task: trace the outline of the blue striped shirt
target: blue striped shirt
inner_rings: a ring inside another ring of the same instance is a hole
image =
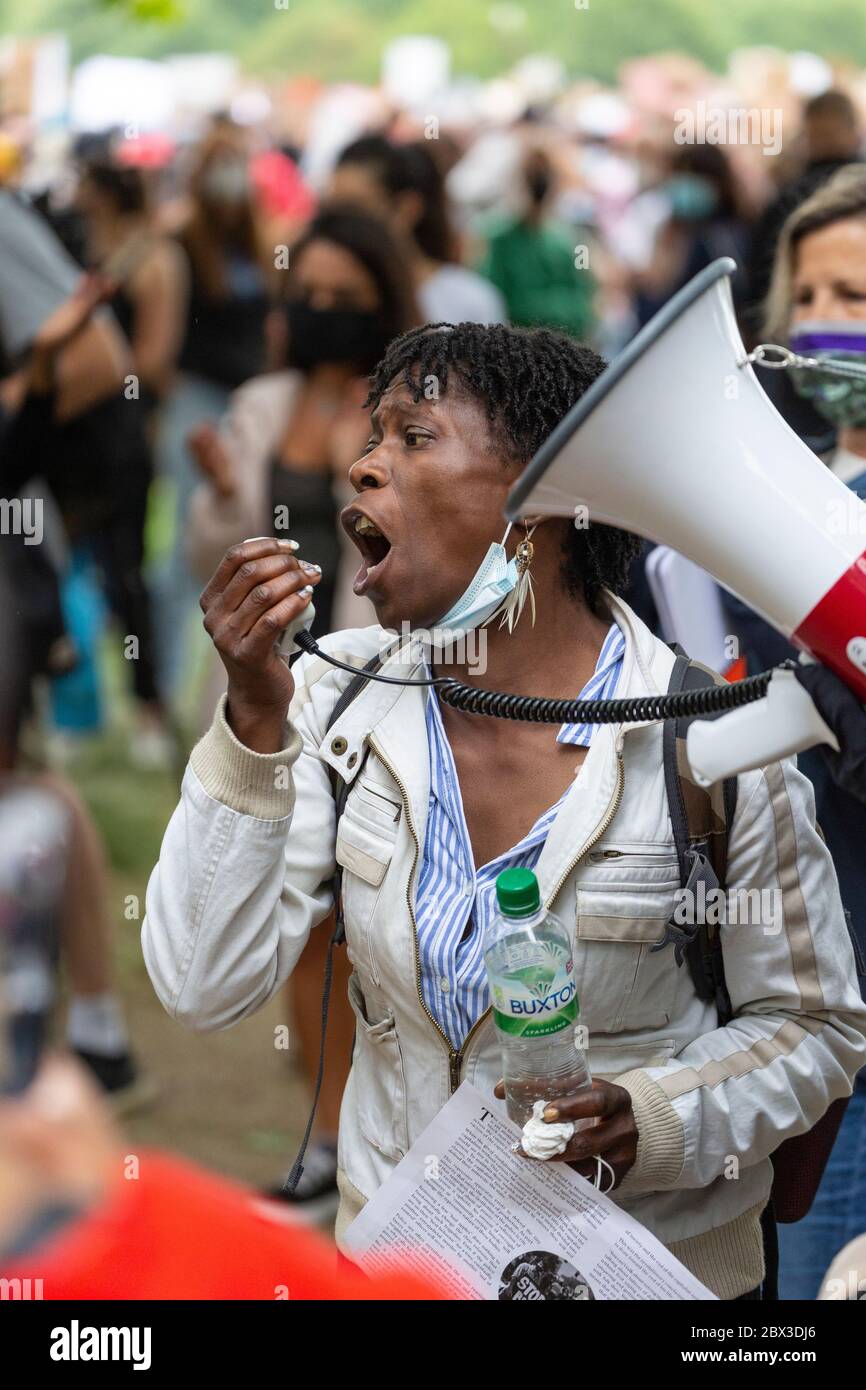
[[[495,912],[495,879],[506,867],[536,867],[549,830],[569,789],[543,814],[516,846],[476,871],[453,756],[442,721],[438,700],[431,691],[426,708],[427,730],[430,759],[430,795],[423,859],[419,875],[415,907],[423,1000],[454,1047],[458,1050],[474,1023],[488,1007],[489,999],[482,949],[484,930]],[[622,632],[614,622],[604,640],[594,674],[577,698],[613,698],[619,681],[625,644]],[[562,725],[556,741],[588,748],[599,725]],[[471,914],[473,926],[465,939],[463,934]]]

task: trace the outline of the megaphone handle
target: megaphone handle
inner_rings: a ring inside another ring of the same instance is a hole
[[[778,670],[773,673],[767,693],[763,698],[714,720],[695,720],[688,729],[686,744],[687,755],[693,776],[700,785],[706,786],[823,743],[839,751],[837,739],[792,671]]]

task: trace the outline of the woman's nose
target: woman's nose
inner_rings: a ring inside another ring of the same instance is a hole
[[[832,286],[824,286],[817,289],[811,307],[810,317],[817,320],[826,320],[830,321],[847,318],[846,305]]]
[[[368,454],[363,455],[350,466],[348,473],[349,482],[357,492],[383,486],[389,475],[385,453],[383,446],[379,445]]]

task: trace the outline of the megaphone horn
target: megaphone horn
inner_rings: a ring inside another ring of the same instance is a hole
[[[714,262],[675,295],[585,393],[538,452],[511,491],[505,513],[511,521],[530,514],[574,516],[618,526],[671,547],[688,557],[800,647],[830,667],[866,702],[866,507],[803,443],[775,409],[757,379],[737,327],[729,282],[736,263],[727,257]]]

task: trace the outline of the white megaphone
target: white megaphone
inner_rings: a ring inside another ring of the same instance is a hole
[[[594,383],[546,441],[512,489],[505,512],[511,521],[530,514],[584,517],[620,527],[674,548],[702,567],[800,648],[835,671],[864,702],[866,693],[866,506],[807,448],[776,410],[758,382],[738,330],[729,286],[735,263],[726,257],[705,268],[665,306]],[[694,774],[704,784],[822,742],[839,745],[792,672],[777,671],[764,698],[711,722],[694,722],[688,732],[688,755]]]

